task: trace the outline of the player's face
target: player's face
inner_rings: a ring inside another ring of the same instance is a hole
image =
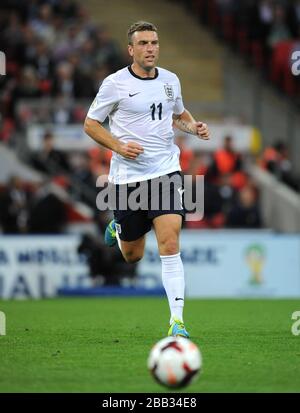
[[[132,36],[132,45],[129,45],[128,48],[129,53],[133,58],[133,62],[145,71],[149,72],[155,67],[158,60],[159,54],[159,46],[157,33],[152,31],[144,31],[138,32],[137,30]]]

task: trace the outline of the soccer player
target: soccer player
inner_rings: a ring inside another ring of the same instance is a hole
[[[179,79],[174,73],[156,66],[159,55],[159,43],[157,29],[152,23],[140,21],[131,26],[128,31],[128,51],[132,59],[132,64],[107,77],[101,85],[99,91],[88,112],[84,126],[85,132],[98,143],[113,151],[110,167],[109,181],[115,184],[118,190],[127,185],[129,195],[134,188],[132,184],[140,185],[146,181],[150,184],[161,177],[179,177],[167,195],[161,193],[158,195],[174,197],[168,209],[124,210],[117,207],[114,211],[114,218],[109,224],[105,233],[105,241],[110,247],[118,243],[125,260],[131,263],[139,261],[143,257],[145,245],[145,234],[153,227],[156,235],[162,266],[162,280],[167,296],[171,314],[168,335],[189,337],[183,322],[184,292],[184,270],[180,254],[179,237],[184,215],[184,208],[181,201],[183,191],[179,160],[179,148],[174,143],[173,124],[181,130],[192,134],[202,139],[209,139],[209,131],[206,124],[195,120],[183,104]],[[109,115],[110,133],[101,125]],[[157,195],[150,192],[150,198]]]

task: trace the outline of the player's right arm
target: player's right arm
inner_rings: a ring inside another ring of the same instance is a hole
[[[136,159],[139,154],[144,152],[142,146],[135,142],[122,143],[117,139],[113,137],[111,133],[107,130],[96,120],[86,117],[84,124],[84,129],[85,133],[98,143],[104,146],[104,147],[113,151],[128,159]]]
[[[120,99],[118,88],[116,83],[113,79],[113,76],[109,76],[103,81],[95,98],[88,111],[84,124],[84,130],[93,140],[107,148],[128,159],[136,159],[139,154],[143,152],[143,148],[137,142],[131,142],[123,143],[115,137],[105,128],[102,125],[105,120],[111,113],[117,109]]]

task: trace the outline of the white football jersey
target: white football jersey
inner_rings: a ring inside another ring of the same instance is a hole
[[[175,74],[162,68],[158,67],[154,78],[142,78],[136,75],[130,67],[126,67],[107,77],[103,82],[88,112],[87,116],[102,123],[109,116],[110,131],[114,137],[125,143],[132,141],[139,143],[145,151],[134,160],[128,159],[114,152],[111,161],[109,176],[109,181],[118,184],[137,182],[158,177],[181,169],[179,162],[179,148],[174,142],[174,134],[172,126],[172,115],[184,113],[179,79]]]

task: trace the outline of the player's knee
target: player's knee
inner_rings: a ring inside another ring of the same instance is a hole
[[[173,255],[178,253],[179,251],[178,239],[174,237],[175,238],[171,237],[163,240],[160,244],[160,250],[163,254],[164,255]]]
[[[132,251],[128,252],[125,252],[127,253],[123,254],[125,259],[127,263],[135,263],[139,261],[143,258],[143,254],[141,253],[131,252]]]

